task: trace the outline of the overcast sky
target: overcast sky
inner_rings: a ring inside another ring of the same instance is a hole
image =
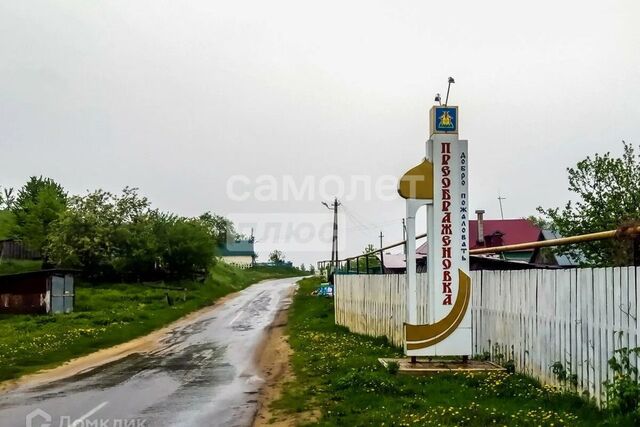
[[[73,194],[99,188],[116,191],[127,185],[139,187],[160,209],[191,216],[206,211],[241,217],[297,218],[329,216],[318,190],[298,199],[259,201],[254,195],[258,177],[271,174],[280,183],[285,175],[300,183],[309,176],[317,184],[326,174],[342,177],[350,190],[351,177],[399,176],[422,159],[428,127],[428,112],[436,92],[446,93],[447,76],[456,77],[449,104],[460,105],[460,136],[469,140],[471,209],[484,208],[489,219],[499,217],[498,191],[504,196],[505,217],[516,218],[534,214],[536,206],[558,206],[568,199],[566,167],[595,152],[621,152],[621,139],[640,144],[640,3],[636,1],[468,1],[194,1],[54,1],[0,0],[0,185],[19,187],[31,175],[51,176]],[[385,201],[360,194],[345,198],[344,255],[358,253],[383,230],[385,243],[400,240],[404,201],[398,197]],[[330,243],[311,242],[300,247],[281,245],[292,261],[309,263],[330,256]],[[252,194],[240,202],[228,195],[228,178],[243,174],[249,181],[234,187]],[[279,243],[258,235],[258,247],[262,260]]]

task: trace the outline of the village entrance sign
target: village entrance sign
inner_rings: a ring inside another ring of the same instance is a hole
[[[407,285],[407,320],[404,325],[404,351],[407,356],[466,356],[471,354],[472,346],[470,305],[471,297],[471,281],[469,272],[468,211],[468,141],[458,139],[459,119],[457,106],[433,106],[430,113],[430,138],[427,143],[426,156],[422,163],[408,171],[399,181],[398,192],[406,201],[407,247],[406,263]],[[428,276],[426,292],[418,292],[418,283],[416,269],[416,213],[423,205],[427,208],[427,272]],[[418,303],[426,304],[426,324],[418,324]],[[418,294],[426,296],[426,301],[418,301]]]

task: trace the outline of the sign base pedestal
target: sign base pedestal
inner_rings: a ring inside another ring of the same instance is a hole
[[[386,369],[392,361],[399,365],[399,373],[415,375],[430,375],[442,373],[461,372],[477,372],[500,371],[506,371],[506,369],[494,363],[487,361],[480,361],[468,359],[465,362],[462,358],[456,359],[450,357],[446,358],[428,358],[430,359],[420,358],[413,364],[411,358],[399,358],[395,359],[389,358],[383,358],[377,359]]]

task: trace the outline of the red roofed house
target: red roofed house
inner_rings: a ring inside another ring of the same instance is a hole
[[[526,219],[485,220],[483,217],[484,211],[475,211],[479,218],[476,220],[471,220],[469,226],[469,243],[470,249],[501,246],[544,240],[542,230]],[[526,250],[503,252],[501,258],[510,261],[518,261],[530,263],[534,262],[538,251],[530,249]],[[416,250],[418,257],[427,255],[427,243],[420,245]]]
[[[477,220],[471,220],[469,226],[469,243],[470,249],[511,245],[539,241],[559,237],[547,231],[541,229],[532,222],[526,219],[511,219],[487,220],[483,218],[484,211],[477,210]],[[538,248],[525,250],[501,252],[500,254],[492,254],[471,256],[471,270],[495,270],[530,268],[540,268],[544,266],[567,267],[576,266],[576,262],[564,256],[551,255],[543,256]],[[405,256],[401,254],[393,254],[385,253],[384,258],[384,267],[386,273],[402,273],[406,270]],[[426,272],[428,243],[426,242],[416,248],[417,272]]]
[[[513,219],[485,220],[483,217],[484,211],[476,210],[477,220],[471,220],[469,229],[470,249],[510,245],[544,240],[542,230],[529,220],[525,219]],[[502,252],[502,258],[509,261],[520,261],[530,263],[534,262],[538,251],[531,249],[526,250]]]

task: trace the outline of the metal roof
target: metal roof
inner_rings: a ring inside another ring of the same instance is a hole
[[[525,219],[507,219],[503,220],[483,220],[484,236],[490,236],[499,233],[501,236],[501,245],[506,245],[531,242],[540,240],[541,236],[541,230],[531,222]],[[469,220],[469,233],[470,249],[476,249],[486,246],[478,245],[477,240],[478,234],[477,220]],[[428,248],[428,242],[425,242],[416,249],[416,254],[427,254]],[[533,252],[533,250],[529,250],[526,252]]]
[[[576,266],[580,264],[581,260],[580,258],[577,258],[566,255],[554,254],[556,261],[559,266]],[[548,240],[562,238],[563,236],[556,232],[552,230],[544,230],[543,228],[542,232],[544,240]]]
[[[541,230],[537,226],[527,219],[503,219],[497,220],[485,219],[483,222],[484,236],[490,236],[500,232],[501,235],[502,245],[507,245],[539,241],[541,237]],[[469,223],[469,237],[471,246],[470,249],[474,249],[484,247],[483,245],[478,245],[477,241],[478,235],[478,220],[471,220]]]
[[[256,257],[257,255],[254,250],[254,244],[253,240],[238,240],[236,241],[227,242],[218,248],[218,252],[220,256],[251,256]]]

